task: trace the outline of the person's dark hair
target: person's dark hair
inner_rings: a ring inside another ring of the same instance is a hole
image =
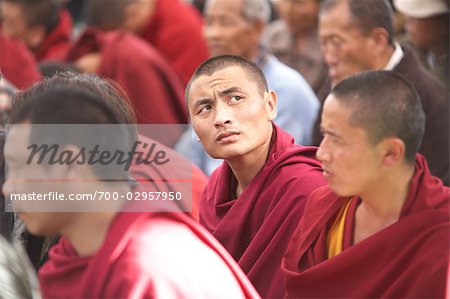
[[[415,155],[420,147],[425,127],[425,116],[418,93],[410,83],[400,75],[390,71],[370,71],[368,72],[363,72],[345,79],[336,85],[331,92],[340,104],[342,104],[351,111],[349,122],[354,126],[363,128],[368,134],[369,140],[372,144],[376,144],[383,139],[391,136],[400,138],[405,143],[405,157],[407,161],[412,162],[415,160]]]
[[[85,89],[80,89],[75,86],[69,87],[57,87],[51,88],[24,100],[20,106],[12,111],[10,125],[31,123],[30,144],[64,147],[72,145],[81,149],[85,148],[92,149],[99,146],[102,151],[106,150],[113,153],[119,150],[126,151],[136,140],[136,131],[126,126],[108,126],[122,123],[114,111],[100,96]],[[94,172],[103,180],[111,177],[123,179],[128,179],[128,174],[119,163],[100,164],[100,163],[93,166]],[[37,126],[35,125],[52,125],[50,126]]]
[[[11,115],[10,124],[15,124],[29,121],[34,124],[116,124],[120,122],[112,110],[95,94],[87,90],[78,89],[75,87],[55,87],[44,91],[40,94],[35,94],[25,101],[16,109],[14,109]]]
[[[39,71],[42,75],[45,78],[49,78],[58,73],[64,72],[81,73],[81,69],[80,71],[73,63],[69,63],[56,60],[51,60],[47,61],[43,61],[38,63],[38,67]]]
[[[393,14],[393,10],[388,0],[346,0],[348,4],[351,21],[360,29],[363,34],[367,34],[376,28],[384,28],[388,34],[389,43],[393,46],[395,31],[394,33]],[[323,0],[320,10],[320,14],[325,13],[333,9],[337,4],[342,5],[343,0]]]
[[[64,1],[48,0],[3,0],[16,5],[20,5],[22,9],[24,14],[25,20],[28,26],[32,26],[43,25],[46,29],[47,32],[50,32],[59,21],[59,13]]]
[[[100,78],[98,75],[92,74],[82,74],[70,72],[60,72],[62,73],[57,73],[51,77],[36,83],[28,89],[20,92],[13,97],[12,102],[13,111],[31,98],[39,95],[52,88],[62,87],[75,88],[79,90],[87,90],[97,95],[99,100],[101,100],[112,109],[120,123],[125,124],[136,124],[137,120],[131,101],[124,90],[113,80]]]
[[[267,81],[261,69],[253,62],[243,58],[239,56],[231,55],[221,55],[210,58],[205,61],[199,66],[191,77],[187,85],[186,90],[186,100],[188,99],[189,91],[191,84],[199,77],[205,75],[210,76],[217,71],[230,67],[235,66],[239,66],[247,72],[249,79],[255,82],[260,90],[261,94],[268,90],[268,86]]]
[[[127,6],[137,0],[90,0],[86,1],[85,8],[85,17],[87,25],[90,26],[100,28],[104,30],[114,30],[120,28],[122,23],[125,19],[125,10]]]

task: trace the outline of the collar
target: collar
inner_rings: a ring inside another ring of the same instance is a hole
[[[395,41],[394,46],[395,47],[394,51],[385,67],[384,66],[383,70],[387,70],[389,71],[394,69],[399,63],[403,57],[404,55],[404,53],[399,43]]]

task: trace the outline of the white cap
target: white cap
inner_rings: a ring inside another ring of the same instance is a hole
[[[418,18],[426,18],[442,14],[449,13],[448,1],[444,0],[394,0],[394,4],[397,10],[403,14],[409,17]]]

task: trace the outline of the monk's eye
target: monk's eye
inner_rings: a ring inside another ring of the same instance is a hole
[[[212,108],[212,106],[210,105],[205,105],[199,109],[198,114],[209,112]]]
[[[231,104],[236,103],[242,100],[242,97],[238,96],[234,96],[230,98],[229,103]]]

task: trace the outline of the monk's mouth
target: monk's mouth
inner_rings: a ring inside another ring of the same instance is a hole
[[[239,135],[239,133],[233,132],[226,132],[219,134],[217,138],[216,137],[216,141],[220,141],[224,139],[228,138],[232,136]]]

